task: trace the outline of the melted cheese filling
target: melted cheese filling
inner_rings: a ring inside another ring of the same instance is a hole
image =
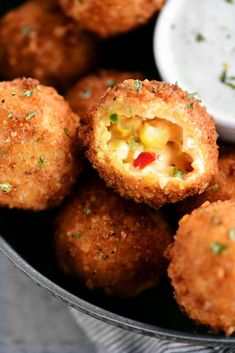
[[[110,154],[117,160],[133,170],[141,172],[153,172],[162,177],[166,177],[179,178],[185,180],[194,170],[193,159],[189,152],[184,149],[183,142],[183,128],[169,121],[158,118],[144,120],[141,116],[128,117],[116,115],[114,121],[111,120],[110,125],[106,127],[109,133],[109,138],[107,142],[107,147]],[[156,159],[142,168],[134,167],[134,162],[142,152],[154,153]]]

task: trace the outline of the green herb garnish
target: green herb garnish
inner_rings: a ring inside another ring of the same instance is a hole
[[[231,241],[235,241],[235,228],[234,227],[230,227],[228,230],[228,234],[229,238]]]
[[[196,36],[196,41],[200,42],[205,40],[205,38],[202,34],[198,33]]]
[[[195,97],[198,93],[199,92],[191,92],[193,93],[189,93],[187,96],[188,99],[191,99]]]
[[[219,189],[219,185],[217,184],[215,184],[211,186],[210,189],[210,190],[214,192],[218,190]]]
[[[137,92],[139,92],[142,87],[142,82],[139,80],[135,80],[135,87]]]
[[[117,85],[117,82],[112,79],[107,79],[106,82],[106,86],[109,87],[113,88],[113,87]]]
[[[223,66],[224,66],[224,68],[220,76],[220,82],[233,89],[235,89],[235,82],[230,82],[235,80],[235,76],[228,76],[228,64],[225,63]]]
[[[31,32],[31,30],[29,26],[25,25],[22,29],[22,34],[25,36],[29,36]]]
[[[81,234],[79,233],[75,233],[71,235],[73,239],[74,238],[79,239],[81,236]]]
[[[138,143],[135,138],[131,138],[130,142],[130,146],[133,147],[135,147]]]
[[[184,171],[183,171],[177,167],[175,166],[174,165],[173,172],[172,176],[174,177],[178,177],[182,179],[184,179],[184,175],[185,175]]]
[[[64,127],[64,132],[66,136],[70,139],[72,139],[71,135],[66,127],[65,129]]]
[[[115,113],[111,114],[110,113],[109,119],[111,123],[116,123],[118,120],[118,115]]]
[[[0,190],[5,193],[10,193],[12,189],[12,185],[8,183],[2,183],[4,184],[0,184]]]
[[[225,0],[227,3],[232,4],[235,2],[232,0]]]
[[[188,103],[187,106],[189,109],[193,109],[194,105],[194,103],[192,102],[190,103]]]
[[[92,93],[93,92],[89,89],[85,89],[85,90],[79,93],[79,97],[82,99],[89,99],[91,97]]]
[[[33,96],[33,91],[31,90],[25,90],[23,93],[23,94],[25,97],[29,97]]]
[[[45,158],[42,154],[40,157],[39,155],[38,162],[40,167],[44,167],[45,166],[45,162],[46,162]]]
[[[212,242],[210,246],[210,247],[212,251],[215,255],[218,255],[225,251],[227,248],[228,247],[224,244],[217,242]]]
[[[84,208],[83,211],[84,214],[89,215],[91,212],[92,211],[88,208]]]
[[[28,121],[32,118],[36,116],[36,112],[33,111],[28,114],[27,115],[25,119],[27,120],[25,121]]]

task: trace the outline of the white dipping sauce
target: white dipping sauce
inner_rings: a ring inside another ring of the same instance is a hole
[[[207,106],[210,113],[222,116],[235,120],[235,18],[235,0],[231,1],[223,0],[177,0],[182,3],[172,20],[169,40],[171,48],[171,54],[173,57],[175,65],[174,69],[175,73],[174,78],[180,86],[191,92],[196,91],[203,102]],[[234,78],[225,81],[234,85],[234,88],[228,86],[221,82],[221,75],[224,69],[224,64],[227,64],[227,76]]]

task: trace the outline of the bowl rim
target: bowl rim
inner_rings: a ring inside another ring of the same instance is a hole
[[[112,325],[131,331],[135,333],[157,338],[173,341],[180,341],[186,343],[195,343],[204,345],[219,346],[230,346],[235,344],[235,337],[217,336],[211,336],[203,334],[196,334],[163,328],[133,320],[123,316],[116,314],[90,303],[90,302],[84,300],[64,289],[43,275],[26,262],[0,235],[0,252],[37,285],[64,302],[70,306],[90,316]]]
[[[176,0],[167,0],[167,3],[165,4],[158,17],[155,24],[153,38],[153,53],[156,66],[162,79],[168,83],[172,83],[177,82],[177,78],[175,61],[171,52],[169,42],[170,33],[172,24],[178,10],[183,5],[186,0],[182,1]],[[226,117],[226,114],[219,114],[214,110],[210,107],[207,107],[208,112],[214,119],[216,123],[219,127],[231,128],[235,128],[235,119],[233,119]],[[184,90],[187,90],[186,85]]]

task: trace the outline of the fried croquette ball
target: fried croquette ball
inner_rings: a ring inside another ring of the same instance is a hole
[[[77,159],[76,142],[77,129],[79,125],[79,118],[71,110],[67,102],[52,88],[39,85],[38,81],[30,79],[17,79],[11,82],[0,82],[0,89],[0,206],[5,206],[33,210],[42,210],[59,205],[63,199],[69,192],[81,168],[81,162]]]
[[[219,200],[223,201],[226,200],[235,199],[235,146],[223,147],[225,148],[220,149],[220,155],[218,161],[218,172],[212,179],[209,185],[203,193],[199,195],[195,195],[191,197],[187,198],[176,205],[176,211],[181,217],[185,214],[190,213],[193,209],[197,208],[202,205],[205,201],[215,202]]]
[[[180,89],[177,85],[170,85],[162,82],[152,81],[127,80],[106,92],[92,115],[86,139],[88,158],[109,186],[113,187],[124,197],[131,198],[138,202],[144,202],[155,207],[159,207],[167,203],[175,202],[195,193],[202,192],[208,185],[212,176],[217,172],[217,148],[216,141],[217,135],[213,119],[207,113],[205,108],[201,106],[199,101]]]
[[[74,112],[78,114],[81,120],[81,124],[86,124],[89,120],[89,115],[90,111],[98,102],[101,97],[109,87],[113,87],[119,83],[127,79],[143,79],[143,74],[136,72],[124,72],[112,70],[102,70],[98,72],[85,77],[78,82],[75,86],[70,89],[66,97],[66,98]]]
[[[11,79],[24,76],[38,79],[41,83],[61,88],[67,87],[79,75],[86,73],[93,64],[95,56],[95,44],[92,36],[80,30],[77,25],[66,19],[57,7],[56,2],[51,0],[36,0],[27,2],[18,8],[11,11],[5,15],[1,21],[0,30],[0,47],[1,55],[0,64],[0,72],[2,77],[6,79]]]
[[[78,21],[82,28],[95,33],[101,37],[106,38],[126,32],[134,28],[147,22],[157,11],[161,9],[164,4],[165,0],[139,0],[138,2],[134,0],[129,0],[128,3],[124,0],[85,0],[87,1],[79,0],[59,0],[60,3],[65,14],[77,21]]]
[[[171,260],[168,272],[174,288],[176,300],[186,314],[192,319],[201,324],[207,325],[214,330],[222,330],[228,335],[232,334],[235,330],[235,308],[234,304],[235,300],[235,236],[235,200],[227,200],[214,203],[207,202],[199,208],[193,211],[191,215],[184,216],[179,225],[179,229],[175,238],[175,241],[168,251],[168,255]]]
[[[88,288],[99,290],[111,295],[126,297],[135,296],[144,290],[152,287],[157,284],[166,264],[163,253],[170,241],[170,230],[166,221],[160,211],[152,210],[145,206],[125,200],[108,188],[100,180],[91,180],[80,188],[70,203],[61,211],[56,223],[55,247],[59,266],[64,273],[82,281]]]

